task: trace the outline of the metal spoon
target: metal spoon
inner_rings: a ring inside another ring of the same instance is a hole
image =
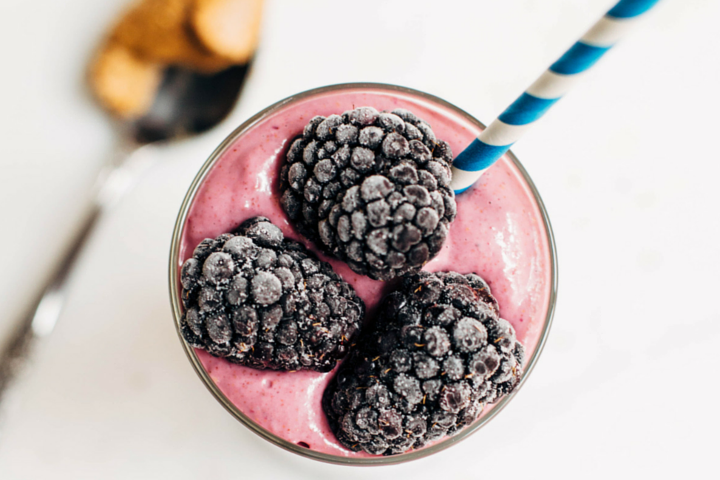
[[[126,193],[152,164],[152,156],[145,155],[141,147],[154,143],[186,137],[203,132],[213,127],[226,117],[238,99],[250,66],[250,62],[244,65],[234,66],[215,74],[203,74],[176,67],[168,68],[149,112],[137,120],[119,125],[121,149],[103,169],[98,179],[97,193],[74,237],[51,275],[30,306],[26,314],[18,321],[16,329],[0,351],[0,404],[4,399],[9,387],[25,365],[34,345],[38,339],[51,333],[61,313],[67,294],[68,280],[75,264],[102,215]]]

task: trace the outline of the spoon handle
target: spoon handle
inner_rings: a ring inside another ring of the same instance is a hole
[[[147,155],[149,146],[139,148],[134,145],[131,149],[119,147],[113,156],[116,160],[108,163],[98,177],[98,188],[93,202],[87,210],[77,231],[54,270],[24,315],[16,322],[17,326],[0,351],[0,405],[3,404],[9,388],[24,369],[38,341],[52,332],[62,312],[68,291],[69,280],[76,264],[103,215],[128,192],[141,176],[152,165],[152,155]]]

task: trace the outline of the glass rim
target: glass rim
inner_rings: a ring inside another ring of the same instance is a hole
[[[528,361],[522,378],[516,389],[491,407],[490,411],[475,422],[454,435],[433,445],[414,451],[397,455],[370,457],[347,457],[314,451],[286,440],[270,432],[248,417],[227,398],[206,372],[194,350],[182,337],[180,320],[182,315],[180,300],[178,261],[183,231],[191,206],[200,187],[208,174],[228,147],[265,117],[278,111],[287,105],[320,94],[343,90],[359,89],[395,92],[415,96],[452,111],[482,129],[487,127],[471,115],[458,107],[436,96],[410,88],[389,84],[363,82],[335,84],[308,90],[287,97],[262,110],[244,122],[225,138],[204,163],[191,184],[184,198],[173,230],[169,262],[169,292],[175,327],[182,346],[195,371],[211,393],[230,414],[251,431],[273,444],[298,455],[330,464],[363,466],[400,464],[432,455],[460,442],[479,430],[495,417],[515,396],[527,380],[544,348],[552,323],[557,299],[558,271],[556,246],[552,229],[545,206],[534,183],[521,163],[510,150],[506,154],[525,182],[540,211],[547,239],[550,256],[550,288],[546,318],[536,349]]]

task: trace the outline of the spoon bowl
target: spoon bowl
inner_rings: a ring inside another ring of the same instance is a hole
[[[214,127],[227,116],[235,104],[248,72],[249,63],[230,67],[214,74],[205,74],[178,67],[169,67],[165,72],[159,90],[149,111],[139,119],[129,122],[130,132],[137,145],[169,140],[202,133]]]

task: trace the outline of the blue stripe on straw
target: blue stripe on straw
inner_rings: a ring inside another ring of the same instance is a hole
[[[559,98],[553,99],[543,99],[527,93],[524,93],[507,108],[498,118],[503,122],[510,125],[526,125],[536,120],[542,116]]]
[[[610,47],[602,47],[592,46],[578,41],[557,61],[551,65],[550,70],[556,73],[568,75],[580,73],[591,67],[604,53],[608,51]]]
[[[616,18],[631,18],[640,15],[644,13],[656,4],[660,0],[622,0],[605,15]]]
[[[504,146],[495,146],[487,144],[476,138],[468,147],[459,154],[453,162],[453,166],[464,171],[478,171],[489,167],[509,149],[512,144]]]
[[[469,185],[469,186],[459,189],[455,189],[454,191],[455,195],[462,193],[472,187],[474,185]]]

